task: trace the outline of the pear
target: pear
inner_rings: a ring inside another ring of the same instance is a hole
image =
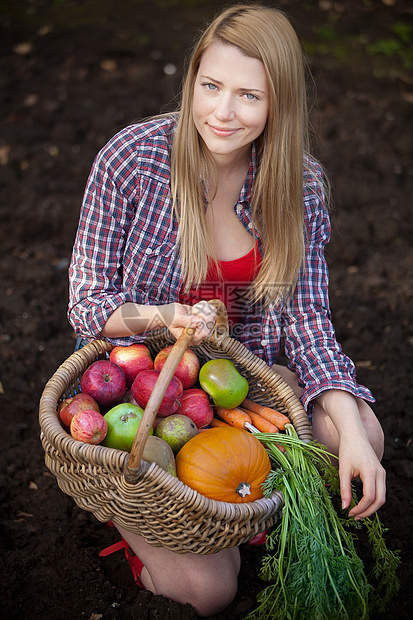
[[[169,444],[162,439],[156,436],[148,436],[143,453],[142,459],[148,462],[154,462],[167,472],[176,477],[176,468],[174,455]]]
[[[189,417],[182,414],[172,414],[160,421],[155,430],[155,435],[168,443],[175,456],[179,451],[183,445],[193,437],[198,434],[198,429],[196,425]]]

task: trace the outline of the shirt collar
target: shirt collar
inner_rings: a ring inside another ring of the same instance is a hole
[[[256,146],[254,142],[252,147],[250,164],[248,170],[246,177],[239,196],[239,202],[247,203],[249,205],[251,201],[251,197],[253,184],[256,174],[257,163],[256,156]]]

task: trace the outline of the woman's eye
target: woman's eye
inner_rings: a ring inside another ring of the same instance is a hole
[[[208,90],[213,91],[217,88],[215,84],[211,83],[202,83],[202,86],[206,88]]]
[[[245,93],[245,97],[250,101],[252,101],[258,99],[257,96],[252,93]]]

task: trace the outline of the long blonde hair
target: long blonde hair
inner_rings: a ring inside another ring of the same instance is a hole
[[[284,14],[279,10],[259,5],[236,5],[222,12],[205,31],[196,45],[189,60],[182,90],[181,108],[172,151],[171,189],[174,206],[180,225],[179,237],[183,277],[186,289],[203,282],[207,273],[209,256],[216,260],[214,243],[210,236],[206,222],[204,188],[200,178],[216,178],[212,159],[197,131],[192,118],[192,106],[194,86],[202,55],[212,42],[219,41],[236,46],[247,56],[261,60],[266,71],[270,92],[270,107],[265,129],[256,142],[258,166],[252,193],[253,221],[262,236],[264,253],[261,267],[251,289],[252,299],[266,304],[279,302],[288,298],[295,286],[304,257],[303,180],[304,153],[308,150],[308,125],[305,80],[305,64],[301,47],[294,29]]]

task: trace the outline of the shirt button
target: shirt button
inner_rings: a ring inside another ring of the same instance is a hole
[[[152,249],[151,248],[147,248],[145,251],[145,253],[149,255],[150,254],[152,253]]]
[[[241,212],[242,206],[239,202],[236,207],[236,210],[238,214]]]
[[[263,339],[265,340],[261,340],[261,344],[264,348],[268,343],[267,340]]]
[[[249,222],[248,224],[248,228],[251,229],[252,229],[253,225],[252,222]]]

